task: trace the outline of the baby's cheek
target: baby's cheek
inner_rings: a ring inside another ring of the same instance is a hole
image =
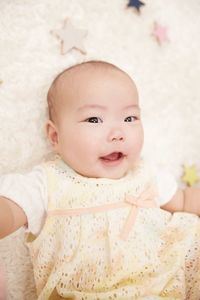
[[[144,140],[144,135],[143,128],[141,127],[139,127],[138,130],[135,131],[133,142],[136,150],[137,149],[138,151],[142,148]]]
[[[92,134],[86,135],[83,137],[81,137],[81,142],[80,140],[81,144],[82,144],[89,149],[86,150],[90,151],[90,149],[96,149],[94,148],[98,147],[99,141],[101,140],[98,135],[95,135],[92,131]]]

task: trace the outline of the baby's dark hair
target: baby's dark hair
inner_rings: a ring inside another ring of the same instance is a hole
[[[59,81],[66,74],[77,70],[78,71],[91,69],[93,68],[101,70],[110,70],[112,69],[117,71],[122,72],[128,76],[128,74],[113,64],[108,62],[95,60],[91,60],[74,65],[64,70],[56,76],[51,85],[48,92],[47,96],[48,110],[49,114],[49,118],[51,121],[55,121],[56,115],[56,88]]]

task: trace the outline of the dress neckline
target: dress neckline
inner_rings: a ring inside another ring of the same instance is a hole
[[[73,178],[77,181],[90,184],[101,185],[105,185],[103,184],[110,185],[115,185],[119,183],[123,183],[129,181],[133,181],[133,178],[138,176],[141,172],[144,166],[144,162],[143,159],[140,159],[137,165],[132,169],[124,176],[118,179],[102,178],[94,178],[86,177],[78,173],[63,161],[61,157],[57,155],[55,161],[57,167],[62,173],[66,173],[69,177]]]

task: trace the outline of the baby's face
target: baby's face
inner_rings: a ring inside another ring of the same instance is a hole
[[[71,82],[71,87],[66,88],[64,81],[61,85],[59,95],[61,98],[62,108],[59,113],[59,121],[57,127],[57,142],[55,149],[66,163],[77,172],[82,175],[89,177],[101,177],[115,179],[123,177],[138,161],[143,143],[143,129],[140,117],[140,113],[137,90],[132,80],[125,74],[117,70],[111,70],[101,71],[97,70],[92,72],[84,72],[84,74],[77,74],[75,77],[76,80]]]

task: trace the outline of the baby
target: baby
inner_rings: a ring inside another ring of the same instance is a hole
[[[49,119],[47,123],[47,134],[56,154],[56,158],[35,167],[29,174],[11,174],[0,177],[0,238],[4,237],[22,226],[26,226],[28,245],[33,263],[38,299],[77,299],[82,300],[133,299],[152,300],[161,299],[200,300],[200,220],[200,191],[196,189],[179,190],[173,178],[168,174],[156,171],[152,172],[141,156],[143,141],[143,129],[137,89],[132,79],[123,71],[110,63],[97,61],[89,61],[74,66],[64,71],[55,78],[48,92]]]

